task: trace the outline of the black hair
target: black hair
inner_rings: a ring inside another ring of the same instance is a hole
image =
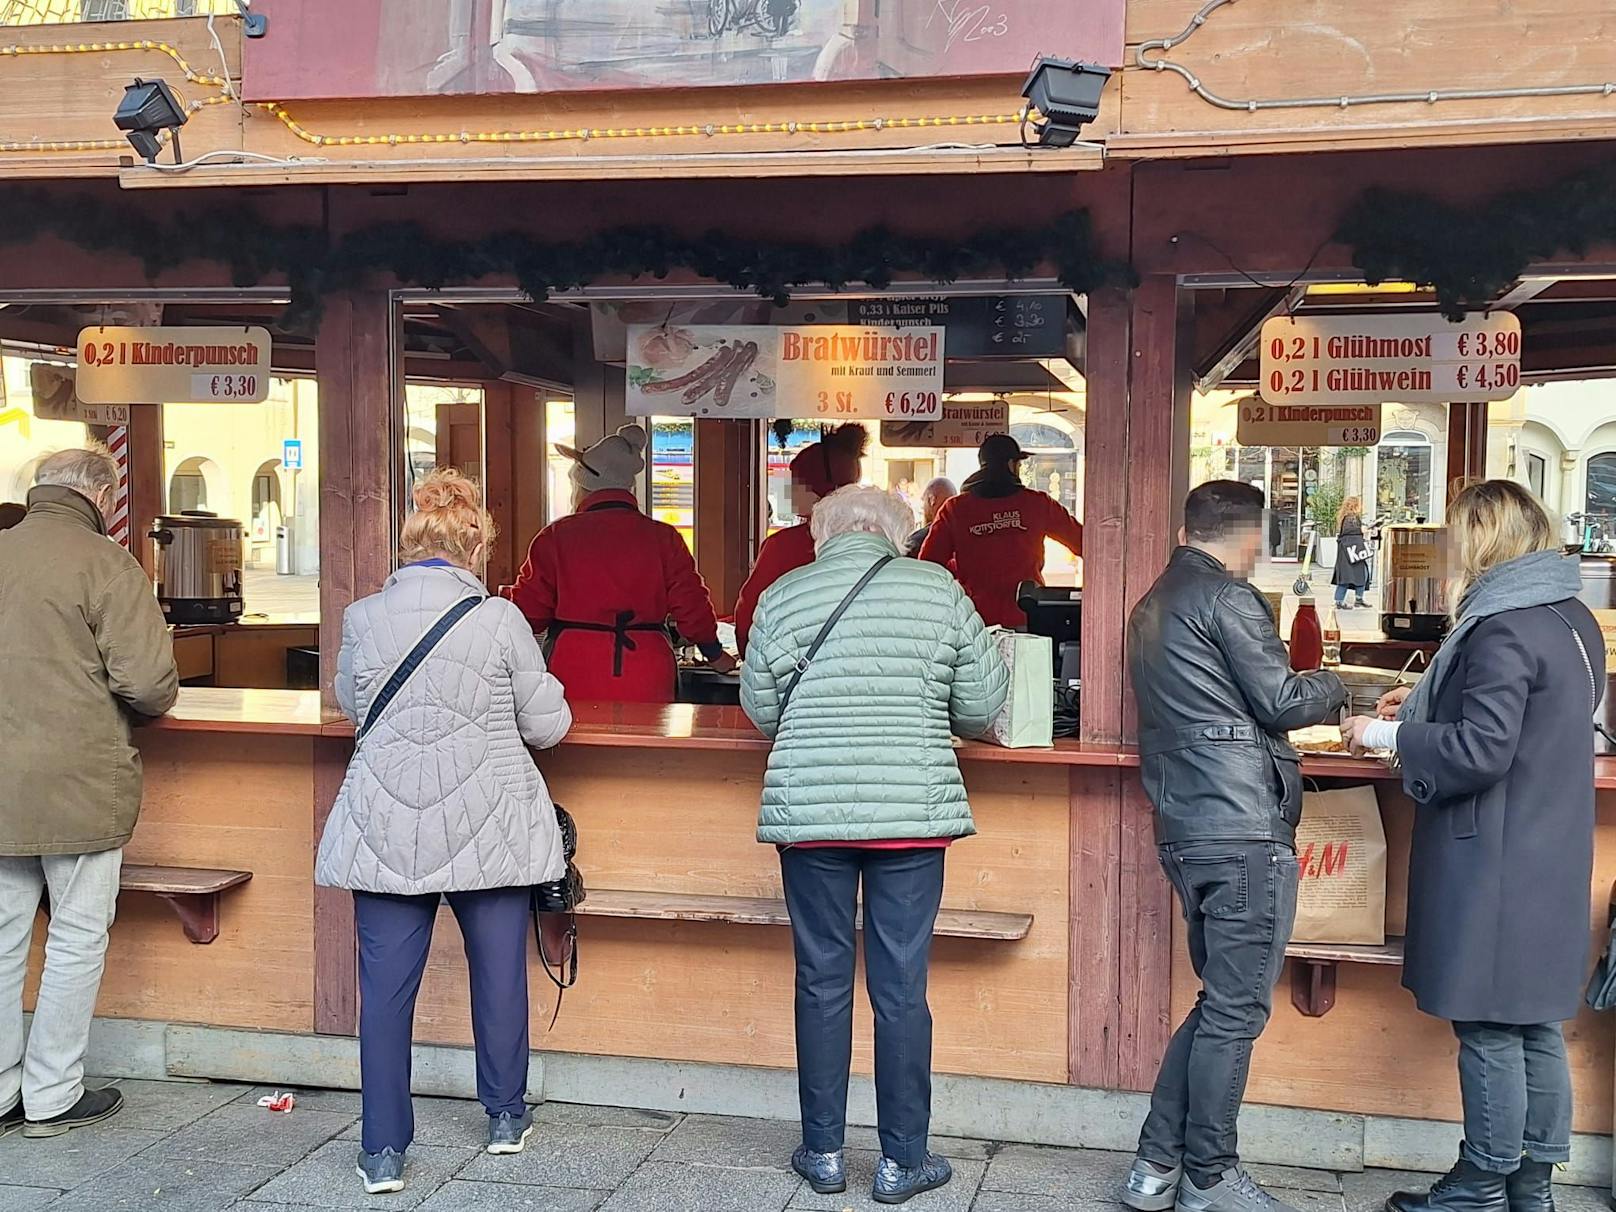
[[[1265,501],[1263,490],[1235,480],[1215,480],[1201,485],[1190,492],[1185,502],[1184,523],[1187,539],[1196,542],[1216,542],[1228,537],[1231,529],[1239,525],[1260,527]]]

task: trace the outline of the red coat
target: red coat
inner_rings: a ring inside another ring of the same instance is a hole
[[[537,631],[551,630],[549,669],[563,684],[570,700],[674,702],[678,675],[673,650],[659,629],[671,615],[682,637],[700,645],[716,645],[717,623],[710,595],[678,530],[642,514],[631,492],[606,489],[586,496],[577,512],[550,525],[534,539],[516,584],[505,591]]]
[[[1043,492],[1022,488],[1004,497],[983,497],[967,491],[945,502],[934,520],[920,551],[920,558],[947,566],[952,559],[956,575],[986,624],[1017,628],[1026,622],[1025,614],[1016,602],[1016,590],[1022,581],[1042,582],[1045,537],[1053,538],[1078,556],[1082,555],[1082,526],[1064,507]]]
[[[815,548],[809,524],[805,522],[779,531],[768,537],[760,548],[753,568],[740,592],[734,616],[738,652],[744,656],[755,610],[762,594],[777,580],[792,570],[812,563],[815,557]]]

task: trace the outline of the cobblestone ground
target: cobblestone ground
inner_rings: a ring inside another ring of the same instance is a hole
[[[796,1124],[558,1104],[537,1108],[539,1129],[518,1157],[494,1157],[481,1152],[486,1120],[475,1102],[417,1098],[417,1142],[409,1151],[408,1188],[395,1196],[365,1196],[354,1173],[360,1105],[357,1093],[300,1091],[295,1111],[279,1116],[255,1105],[265,1091],[238,1085],[124,1081],[127,1107],[105,1124],[50,1140],[26,1140],[16,1133],[0,1141],[0,1211],[103,1212],[156,1208],[170,1212],[265,1212],[295,1208],[419,1209],[424,1212],[829,1212],[878,1209],[868,1195],[878,1145],[873,1130],[854,1129],[848,1141],[851,1187],[846,1196],[815,1196],[789,1169],[789,1154],[799,1139]],[[932,1146],[954,1160],[953,1184],[910,1201],[915,1212],[1064,1212],[1115,1209],[1111,1193],[1129,1159],[1120,1154],[943,1138]],[[1380,1171],[1348,1174],[1270,1166],[1252,1170],[1300,1212],[1377,1212],[1391,1189],[1430,1178]],[[1608,1212],[1607,1192],[1564,1186],[1558,1193],[1559,1212]]]

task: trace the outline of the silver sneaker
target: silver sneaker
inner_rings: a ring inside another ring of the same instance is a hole
[[[814,1152],[803,1146],[794,1151],[791,1161],[792,1169],[808,1183],[814,1192],[820,1194],[838,1194],[844,1192],[847,1186],[844,1156],[840,1150],[827,1153]]]
[[[1192,1177],[1185,1173],[1179,1185],[1176,1208],[1180,1212],[1299,1212],[1295,1208],[1271,1196],[1241,1167],[1236,1166],[1225,1171],[1220,1181],[1207,1189],[1199,1188]]]
[[[1166,1171],[1142,1158],[1135,1158],[1120,1196],[1121,1203],[1137,1212],[1172,1212],[1175,1206],[1183,1173],[1181,1165]]]
[[[526,1108],[520,1117],[506,1113],[490,1118],[486,1153],[501,1155],[522,1153],[528,1137],[534,1129],[532,1108]]]

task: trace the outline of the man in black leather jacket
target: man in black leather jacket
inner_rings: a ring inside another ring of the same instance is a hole
[[[1262,1190],[1238,1164],[1236,1126],[1253,1044],[1266,1023],[1296,912],[1298,870],[1294,841],[1303,796],[1298,756],[1285,737],[1288,730],[1338,720],[1348,696],[1332,672],[1294,673],[1265,597],[1248,583],[1263,545],[1263,493],[1247,484],[1217,480],[1195,489],[1186,500],[1183,544],[1130,617],[1127,646],[1138,707],[1143,782],[1153,804],[1160,860],[1185,912],[1191,961],[1204,989],[1167,1048],[1122,1202],[1142,1212],[1274,1212],[1285,1207]]]

